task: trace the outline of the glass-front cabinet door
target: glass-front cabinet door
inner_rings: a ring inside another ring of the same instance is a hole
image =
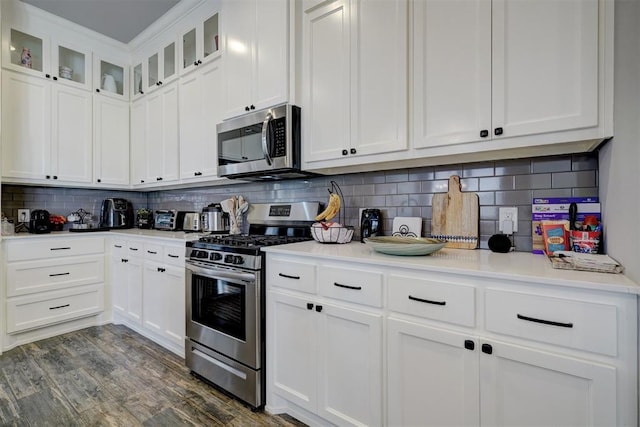
[[[57,43],[53,42],[52,69],[52,74],[55,80],[65,84],[82,88],[87,90],[91,90],[91,59],[91,52],[69,44],[63,43]]]
[[[183,32],[181,40],[181,75],[218,56],[220,52],[219,39],[219,13],[216,12]]]
[[[134,99],[144,94],[143,83],[144,76],[143,63],[138,61],[133,67],[132,71],[133,75],[132,77],[133,87],[132,91]]]
[[[147,88],[149,88],[158,85],[160,81],[159,74],[159,55],[160,54],[156,53],[148,58],[148,65],[147,84]]]
[[[40,75],[49,71],[44,68],[49,65],[49,49],[48,40],[41,36],[24,32],[14,28],[8,28],[9,33],[7,50],[3,52],[3,64],[19,71],[36,75]]]
[[[128,88],[128,81],[129,79],[128,70],[124,63],[108,59],[104,59],[95,57],[94,83],[95,91],[104,95],[120,99],[127,99],[129,95]]]
[[[177,77],[177,59],[176,42],[172,41],[163,48],[162,55],[163,60],[162,69],[163,71],[162,76],[162,80],[163,84]]]

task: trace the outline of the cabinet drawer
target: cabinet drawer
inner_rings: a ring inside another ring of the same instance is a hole
[[[131,241],[129,240],[124,242],[125,244],[125,251],[124,253],[125,257],[140,257],[140,258],[144,257],[144,250],[145,244],[141,241]]]
[[[486,330],[517,337],[613,356],[617,356],[617,309],[615,305],[567,299],[555,297],[491,289],[487,289],[485,299]]]
[[[144,259],[158,262],[162,262],[164,256],[163,247],[161,244],[153,243],[149,243],[145,242],[144,247]]]
[[[99,237],[87,238],[65,238],[51,237],[35,241],[34,240],[9,242],[7,246],[7,261],[39,260],[45,258],[51,258],[71,256],[76,256],[92,254],[100,254],[104,253],[104,238]]]
[[[186,250],[185,246],[165,246],[163,251],[164,263],[184,267],[185,263],[185,254]]]
[[[43,293],[36,295],[21,296],[7,299],[6,305],[7,309],[7,333],[14,333],[45,326],[102,312],[104,308],[103,284],[99,284]]]
[[[356,269],[336,268],[329,265],[322,265],[319,270],[319,293],[324,296],[341,300],[377,307],[382,307],[382,280],[383,276],[381,272],[369,272]]]
[[[268,263],[266,267],[269,286],[281,287],[303,292],[316,293],[316,286],[315,277],[316,265],[311,263],[298,262],[282,259],[268,259]]]
[[[104,255],[91,255],[66,259],[58,259],[7,263],[7,296],[9,297],[60,289],[81,285],[104,282]]]
[[[430,319],[471,327],[475,327],[475,287],[450,283],[427,280],[397,275],[391,275],[388,280],[388,303],[389,309],[398,312]]]

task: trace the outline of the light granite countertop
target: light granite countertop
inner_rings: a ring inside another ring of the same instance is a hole
[[[380,267],[408,268],[429,271],[459,274],[485,278],[501,279],[522,282],[535,282],[547,284],[622,293],[640,294],[640,285],[631,280],[623,274],[602,273],[557,269],[553,268],[546,256],[524,252],[494,253],[488,250],[466,250],[445,248],[433,254],[425,256],[396,256],[377,253],[365,244],[354,241],[348,244],[323,244],[313,241],[302,242],[268,247],[261,249],[270,254],[279,254],[313,258],[325,261],[335,260],[374,265]]]
[[[22,233],[6,236],[2,236],[2,240],[16,240],[29,239],[52,238],[69,237],[73,238],[78,237],[96,236],[130,238],[140,237],[143,238],[153,238],[162,240],[177,241],[181,241],[185,242],[195,240],[205,234],[192,232],[176,231],[170,231],[150,229],[144,229],[132,228],[130,229],[122,229],[106,231],[86,232],[74,232],[64,231],[41,234]]]

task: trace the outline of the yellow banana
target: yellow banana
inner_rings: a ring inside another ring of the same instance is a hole
[[[331,193],[329,199],[326,209],[315,217],[315,220],[318,221],[324,220],[326,221],[331,219],[336,216],[340,208],[341,203],[340,198],[336,193]]]

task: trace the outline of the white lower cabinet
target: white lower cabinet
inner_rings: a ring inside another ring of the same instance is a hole
[[[558,284],[550,286],[534,280],[513,282],[504,279],[446,273],[417,268],[409,262],[407,268],[353,262],[348,257],[330,262],[320,256],[301,256],[267,252],[267,348],[268,352],[267,409],[273,412],[288,412],[312,425],[465,426],[561,425],[566,426],[637,426],[638,415],[637,402],[637,299],[635,295]]]
[[[100,237],[87,237],[53,239],[45,237],[21,240],[7,240],[3,243],[6,256],[6,267],[0,280],[5,283],[6,307],[6,332],[13,336],[10,341],[21,342],[30,340],[26,336],[19,338],[17,335],[48,327],[52,330],[53,326],[84,317],[96,315],[104,310],[104,283],[105,279],[104,258],[104,239]],[[60,330],[67,328],[63,325]]]
[[[185,292],[184,245],[169,244],[155,239],[120,240],[116,238],[111,241],[111,267],[112,301],[115,321],[123,323],[177,354],[184,356],[185,320]]]

